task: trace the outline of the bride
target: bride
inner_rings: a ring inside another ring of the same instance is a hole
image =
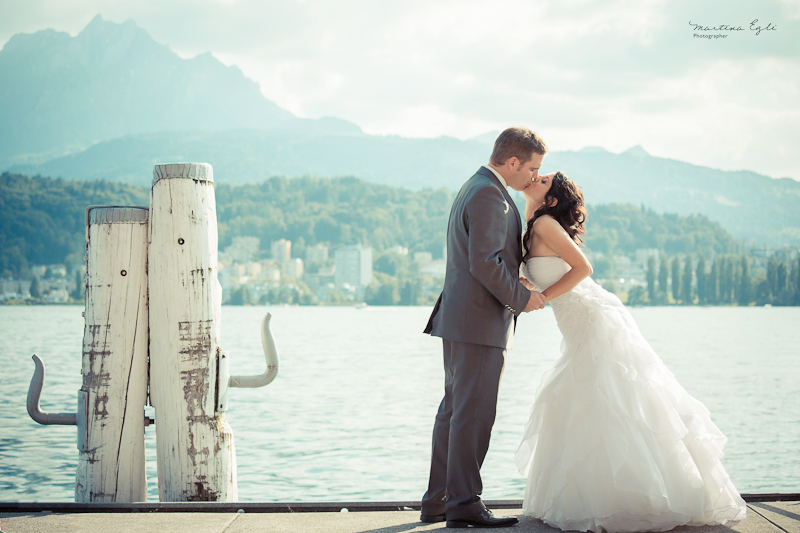
[[[619,299],[591,280],[592,268],[579,246],[586,214],[581,191],[564,173],[541,176],[525,189],[527,226],[523,242],[525,257],[522,269],[527,280],[539,288],[550,303],[563,337],[561,357],[542,379],[516,458],[517,467],[527,478],[523,512],[564,530],[623,532],[668,530],[680,525],[723,524],[744,519],[747,507],[720,462],[726,438],[712,422],[705,406],[687,393],[644,339],[632,317]]]

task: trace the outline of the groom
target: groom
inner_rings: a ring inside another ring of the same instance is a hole
[[[520,215],[506,187],[522,192],[536,178],[547,148],[539,136],[528,129],[515,127],[504,130],[496,140],[489,164],[480,168],[462,187],[453,202],[447,230],[447,264],[443,291],[435,305],[425,332],[442,338],[445,374],[445,393],[434,424],[431,467],[428,489],[422,500],[421,522],[437,522],[447,520],[447,527],[498,527],[514,525],[519,521],[514,517],[495,518],[480,499],[482,488],[480,468],[487,452],[496,410],[497,396],[506,350],[512,347],[514,327],[518,314],[545,307],[541,293],[527,289],[519,280],[522,226]]]

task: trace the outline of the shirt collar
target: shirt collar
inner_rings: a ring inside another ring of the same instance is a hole
[[[508,188],[508,185],[504,178],[493,168],[490,165],[486,164],[488,165],[484,165],[484,167],[491,171],[498,179],[503,186],[503,187]]]

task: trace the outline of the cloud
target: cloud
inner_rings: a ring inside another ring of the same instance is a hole
[[[765,0],[757,4],[747,0],[545,0],[533,3],[528,0],[445,0],[441,1],[299,0],[145,0],[125,2],[30,0],[0,22],[0,43],[14,33],[51,27],[77,34],[97,12],[116,23],[131,19],[185,58],[209,51],[228,65],[234,64],[259,84],[266,97],[301,117],[337,116],[356,123],[369,133],[468,138],[512,124],[527,124],[541,131],[553,149],[577,149],[596,144],[618,152],[641,143],[650,153],[723,169],[746,168],[771,175],[800,177],[800,164],[791,152],[800,140],[800,0]],[[709,27],[742,26],[742,31],[714,32],[728,35],[715,40],[695,38],[691,22]],[[757,18],[761,27],[776,26],[757,35],[749,26]]]

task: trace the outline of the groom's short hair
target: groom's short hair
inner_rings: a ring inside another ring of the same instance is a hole
[[[491,164],[500,165],[505,164],[510,157],[515,157],[523,163],[527,163],[534,152],[542,155],[546,154],[548,150],[543,140],[534,132],[526,128],[520,127],[510,127],[501,133],[495,141],[494,148],[490,160]]]

